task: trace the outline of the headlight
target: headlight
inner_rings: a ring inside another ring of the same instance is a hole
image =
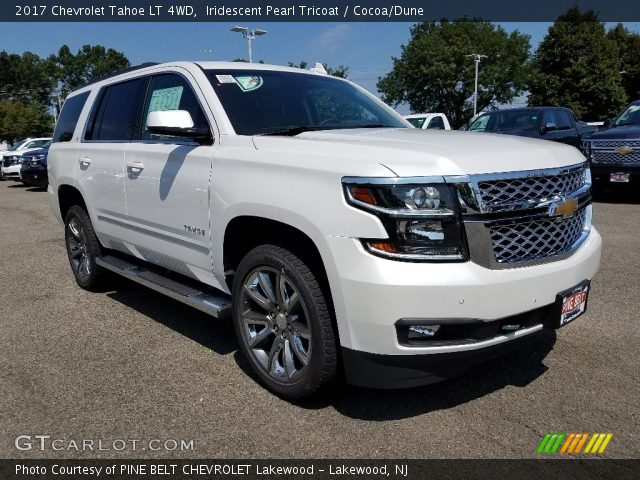
[[[443,183],[419,184],[393,184],[391,179],[389,184],[367,184],[366,180],[352,179],[345,179],[344,184],[345,195],[348,203],[357,208],[371,212],[379,217],[387,232],[389,239],[363,239],[364,245],[371,253],[388,258],[412,261],[441,261],[466,260],[467,256],[459,210],[455,195],[449,186]]]

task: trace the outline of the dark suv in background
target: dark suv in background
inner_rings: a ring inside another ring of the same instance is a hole
[[[26,185],[46,188],[48,185],[47,158],[50,142],[43,148],[29,152],[23,156],[20,172],[20,181]]]
[[[534,107],[530,108],[519,108],[500,110],[482,113],[470,125],[467,130],[471,131],[513,135],[550,140],[565,143],[579,148],[582,137],[596,131],[596,127],[581,121],[577,120],[571,109],[559,107]]]
[[[631,103],[619,117],[607,122],[605,128],[585,138],[583,142],[583,152],[590,162],[594,186],[605,187],[615,186],[619,188],[624,186],[629,187],[640,184],[640,99]]]

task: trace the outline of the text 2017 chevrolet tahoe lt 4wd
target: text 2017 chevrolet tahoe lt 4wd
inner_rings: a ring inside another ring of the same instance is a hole
[[[292,399],[309,396],[341,376],[355,385],[392,388],[421,385],[459,374],[475,361],[524,344],[544,328],[558,328],[585,311],[589,282],[599,267],[601,238],[591,225],[590,172],[581,153],[575,148],[544,141],[498,135],[416,130],[375,97],[348,81],[312,71],[253,64],[206,62],[149,65],[92,83],[70,94],[63,107],[49,154],[49,193],[55,215],[64,223],[68,257],[78,285],[95,289],[106,270],[115,272],[218,317],[231,315],[240,347],[261,382],[277,394]]]

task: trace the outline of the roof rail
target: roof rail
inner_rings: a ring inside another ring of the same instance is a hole
[[[76,89],[84,88],[85,87],[107,79],[126,73],[138,70],[144,68],[154,66],[160,64],[157,62],[146,62],[141,64],[118,70],[110,74],[105,75],[94,79],[79,86]]]

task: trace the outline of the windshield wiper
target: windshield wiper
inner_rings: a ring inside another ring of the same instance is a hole
[[[295,136],[304,132],[322,130],[327,130],[331,128],[329,127],[300,126],[290,126],[288,127],[277,127],[270,129],[266,129],[255,135],[262,136],[278,135],[285,136]]]

